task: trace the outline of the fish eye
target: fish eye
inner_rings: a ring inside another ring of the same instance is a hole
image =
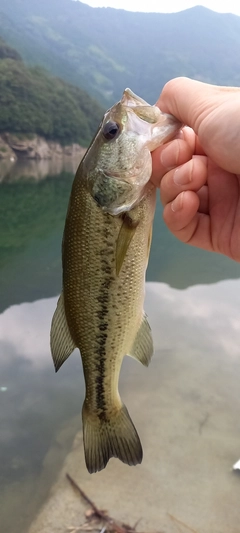
[[[114,139],[117,135],[120,129],[120,125],[113,121],[108,121],[103,127],[103,128],[102,132],[104,137],[106,140],[110,140]]]

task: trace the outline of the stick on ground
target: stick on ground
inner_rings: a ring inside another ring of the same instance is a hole
[[[97,519],[104,525],[98,533],[105,533],[106,530],[109,533],[136,533],[136,526],[139,521],[132,527],[126,524],[118,522],[110,516],[109,516],[107,512],[99,509],[95,504],[85,493],[71,476],[67,472],[66,477],[75,491],[76,491],[83,500],[83,501],[89,505],[92,511],[89,515],[89,521],[93,519]],[[178,529],[183,528],[191,533],[197,533],[197,531],[188,526],[183,522],[179,520],[175,517],[169,513],[167,513],[173,522],[177,525]],[[162,530],[157,533],[164,533]],[[78,530],[83,530],[83,526]],[[93,529],[97,529],[96,527]]]

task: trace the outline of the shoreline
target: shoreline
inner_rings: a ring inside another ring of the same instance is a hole
[[[6,132],[0,136],[0,161],[9,160],[12,162],[19,160],[50,160],[55,159],[59,160],[67,158],[81,159],[86,151],[87,149],[76,143],[71,143],[73,144],[63,146],[58,141],[49,141],[38,135],[32,134],[34,135],[19,138],[17,135]]]

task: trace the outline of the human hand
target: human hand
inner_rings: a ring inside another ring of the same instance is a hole
[[[211,251],[222,253],[235,260],[240,262],[240,89],[214,86],[185,78],[176,78],[166,84],[157,103],[161,110],[172,114],[189,127],[184,127],[176,139],[157,149],[153,154],[153,169],[152,182],[160,188],[160,194],[164,209],[163,216],[166,224],[172,233],[183,242]]]

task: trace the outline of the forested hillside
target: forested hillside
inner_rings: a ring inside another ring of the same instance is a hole
[[[102,107],[84,91],[50,75],[46,70],[39,66],[27,68],[17,51],[7,45],[4,41],[0,39],[0,133],[8,131],[12,133],[29,135],[34,133],[42,136],[50,140],[56,140],[63,144],[70,144],[75,142],[87,147],[94,134],[104,111]]]
[[[234,15],[217,13],[200,6],[195,7],[182,12],[168,14],[154,13],[135,13],[109,8],[92,8],[82,2],[70,0],[0,0],[0,33],[8,43],[14,46],[28,64],[45,66],[51,73],[83,88],[107,106],[118,100],[124,88],[128,86],[151,103],[155,101],[164,83],[170,78],[181,75],[186,75],[212,83],[240,85],[240,17]]]

